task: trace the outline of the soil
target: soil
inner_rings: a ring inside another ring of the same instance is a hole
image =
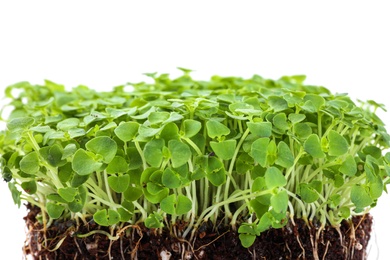
[[[355,217],[350,221],[342,222],[339,230],[328,226],[319,233],[317,225],[312,225],[310,229],[302,220],[296,218],[294,226],[291,222],[281,229],[271,229],[261,234],[250,248],[246,249],[241,246],[237,232],[221,227],[217,231],[205,226],[199,229],[195,240],[191,243],[179,239],[165,231],[161,234],[157,234],[155,230],[149,230],[142,226],[131,226],[125,227],[120,230],[112,231],[105,227],[100,227],[91,220],[88,225],[82,224],[77,227],[76,223],[71,221],[55,222],[45,231],[43,226],[37,220],[37,216],[40,212],[39,208],[27,205],[29,211],[25,219],[29,231],[24,248],[25,255],[30,255],[34,259],[86,259],[145,259],[149,260],[158,259],[170,260],[177,259],[241,259],[262,259],[266,260],[285,259],[330,259],[334,260],[359,259],[366,259],[366,248],[370,237],[372,222],[372,217],[368,215]],[[104,232],[112,233],[116,240],[110,240]],[[97,233],[84,237],[77,237],[92,231]],[[165,258],[161,257],[165,254]]]

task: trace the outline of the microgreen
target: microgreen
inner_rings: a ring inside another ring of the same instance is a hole
[[[88,218],[103,226],[144,223],[147,228],[174,229],[178,220],[187,226],[172,233],[184,238],[194,239],[196,231],[204,222],[221,223],[237,228],[243,247],[250,247],[258,235],[270,228],[282,228],[289,218],[301,218],[308,223],[317,220],[323,225],[328,224],[336,226],[343,220],[366,212],[376,204],[390,180],[390,153],[384,153],[390,146],[390,136],[375,111],[384,107],[373,101],[355,103],[345,94],[334,94],[323,87],[303,85],[304,76],[283,77],[278,80],[265,79],[257,75],[247,78],[214,76],[208,81],[197,81],[190,78],[188,70],[183,69],[184,75],[173,80],[166,74],[147,73],[155,82],[131,84],[134,90],[126,93],[122,85],[107,92],[98,92],[85,86],[79,86],[68,91],[61,85],[48,81],[43,85],[34,85],[24,82],[7,87],[5,91],[6,105],[11,108],[6,128],[0,132],[0,166],[2,177],[7,182],[15,203],[20,206],[22,200],[40,207],[47,225],[54,219]]]

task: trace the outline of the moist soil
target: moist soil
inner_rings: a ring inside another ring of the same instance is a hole
[[[75,222],[71,221],[54,222],[50,227],[45,229],[36,219],[41,209],[27,205],[29,211],[25,219],[28,230],[24,251],[26,255],[30,255],[34,259],[86,259],[145,259],[149,260],[158,259],[169,260],[178,259],[235,259],[239,260],[252,259],[276,260],[281,259],[330,259],[334,260],[359,259],[367,259],[366,250],[370,237],[372,222],[372,217],[368,215],[354,217],[351,221],[344,221],[338,230],[330,226],[318,233],[319,227],[313,224],[310,228],[305,222],[299,219],[294,220],[295,226],[291,221],[282,229],[271,229],[262,233],[250,248],[242,247],[237,233],[226,227],[221,226],[216,230],[204,225],[197,232],[195,238],[191,243],[184,241],[164,230],[161,235],[154,231],[141,226],[130,226],[115,230],[99,226],[91,220],[87,225],[81,223],[78,227]],[[112,233],[116,240],[110,240],[104,232]],[[78,237],[92,231],[96,233],[84,237]],[[177,230],[184,229],[178,223]]]

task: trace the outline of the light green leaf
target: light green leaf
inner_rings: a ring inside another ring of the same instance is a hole
[[[255,136],[264,137],[268,137],[272,135],[272,124],[269,122],[247,122],[247,125],[251,133],[257,135]]]
[[[283,191],[280,191],[271,197],[271,205],[273,209],[276,213],[284,213],[287,211],[288,201],[288,195],[286,191],[285,190],[281,190]]]
[[[306,152],[315,158],[324,158],[325,156],[325,155],[321,148],[321,144],[318,135],[314,134],[311,134],[304,143],[304,148]]]
[[[244,248],[248,248],[253,245],[254,241],[255,241],[256,237],[255,235],[247,234],[239,234],[239,238],[241,243]]]
[[[38,153],[34,151],[35,152],[31,152],[25,156],[24,156],[20,162],[20,169],[24,172],[30,174],[36,174],[39,170],[39,160]]]
[[[187,119],[183,121],[182,125],[183,129],[181,130],[184,132],[184,136],[187,138],[190,138],[194,136],[201,130],[202,126],[202,124],[198,121],[190,119]]]
[[[117,152],[117,146],[116,142],[112,139],[106,136],[100,136],[92,139],[85,144],[86,148],[94,153],[102,156],[103,158],[103,162],[106,163],[110,163],[113,159],[115,156]]]
[[[171,169],[169,168],[168,168],[164,170],[162,177],[162,184],[166,187],[171,189],[175,189],[180,187],[181,185],[181,180],[180,175]]]
[[[96,162],[93,157],[93,154],[80,148],[81,149],[78,149],[74,155],[72,162],[72,168],[77,174],[82,175],[88,175],[98,170],[102,165],[102,163]]]
[[[80,120],[77,118],[68,118],[61,121],[58,123],[57,124],[57,128],[58,130],[67,131],[73,128],[77,128],[80,123]]]
[[[317,200],[319,197],[319,195],[317,191],[312,187],[306,183],[300,183],[298,187],[298,193],[302,200],[307,203],[311,203],[317,201]]]
[[[296,124],[302,121],[306,118],[306,115],[304,114],[300,114],[290,113],[288,116],[288,118],[292,124]]]
[[[349,146],[349,145],[346,139],[334,130],[331,130],[329,133],[328,140],[329,138],[329,155],[334,156],[339,156],[343,155],[348,152]]]
[[[124,173],[128,171],[129,169],[128,163],[127,163],[126,159],[120,156],[115,156],[111,162],[108,165],[106,169],[107,173],[111,174],[118,173]]]
[[[37,190],[37,184],[35,180],[30,181],[24,182],[21,185],[21,186],[26,193],[31,194],[35,194]]]
[[[104,209],[97,211],[93,216],[94,221],[99,225],[104,226],[108,226],[116,224],[120,221],[120,217],[119,213],[111,209]]]
[[[123,174],[125,175],[118,175],[120,176],[113,175],[109,176],[108,179],[108,183],[111,189],[118,193],[121,193],[126,191],[129,186],[130,182],[130,176],[127,174]]]
[[[172,194],[163,199],[160,204],[161,209],[165,212],[172,215],[181,215],[186,213],[191,210],[192,206],[191,200],[187,197],[183,195],[179,195],[177,196],[174,194]]]
[[[135,201],[141,197],[143,193],[141,189],[137,187],[135,187],[129,186],[125,192],[123,194],[126,200],[131,201]]]
[[[273,166],[268,168],[267,169],[264,176],[265,178],[265,180],[266,186],[270,189],[277,187],[282,187],[286,185],[287,183],[286,179],[281,171],[277,168]]]
[[[162,139],[154,139],[148,142],[147,142],[144,148],[144,156],[147,163],[153,167],[159,167],[161,164],[163,159],[163,155],[162,150],[164,146],[164,140]]]
[[[285,130],[289,129],[289,125],[287,121],[287,118],[285,113],[279,113],[273,117],[273,123],[275,126],[276,127],[281,130]]]
[[[228,128],[223,124],[215,120],[209,120],[211,121],[207,121],[206,125],[208,136],[211,138],[220,137],[228,135],[230,133],[230,129]]]
[[[58,203],[51,202],[47,202],[46,207],[47,212],[50,218],[54,219],[58,219],[62,215],[65,208],[64,206]]]
[[[211,147],[217,156],[223,160],[229,160],[233,158],[236,148],[236,140],[226,140],[219,142],[211,141],[210,144]]]
[[[118,138],[122,140],[123,142],[127,142],[133,139],[136,135],[138,133],[139,125],[137,122],[123,122],[125,123],[121,123],[114,131]]]
[[[260,138],[258,139],[252,143],[251,150],[251,156],[254,158],[255,162],[259,163],[262,167],[265,167],[267,162],[267,151],[268,145],[270,141],[269,138]]]
[[[29,117],[18,117],[20,118],[15,118],[10,120],[7,125],[8,130],[11,132],[15,132],[25,130],[32,125],[33,125],[35,120],[33,118]]]
[[[281,141],[278,143],[278,147],[277,158],[275,162],[277,164],[285,168],[288,168],[294,165],[294,157],[290,149],[290,148],[285,142]]]
[[[350,155],[347,155],[345,159],[341,165],[341,166],[339,169],[340,172],[350,177],[352,177],[356,174],[357,170],[357,165],[353,156],[349,154]]]
[[[373,202],[372,198],[371,198],[370,194],[367,190],[367,189],[360,185],[356,185],[352,187],[351,192],[351,199],[352,203],[354,203],[357,208],[364,208],[372,204]]]
[[[168,148],[171,154],[172,167],[177,168],[183,165],[188,162],[188,161],[191,157],[192,154],[190,149],[188,145],[177,140],[170,140],[168,143]]]
[[[77,196],[78,190],[77,188],[70,187],[66,187],[64,188],[60,188],[58,189],[58,193],[66,202],[70,202],[74,201],[76,194]]]

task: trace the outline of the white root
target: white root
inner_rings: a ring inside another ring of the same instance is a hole
[[[172,255],[171,252],[168,251],[164,249],[164,251],[163,249],[160,253],[161,260],[168,260],[170,259]]]

